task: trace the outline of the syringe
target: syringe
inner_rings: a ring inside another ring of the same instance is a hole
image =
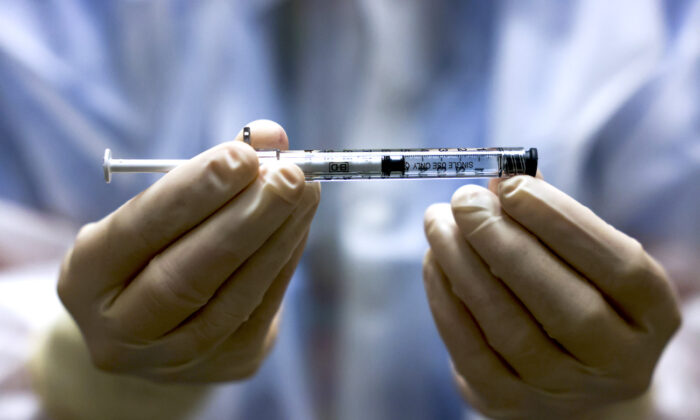
[[[537,148],[526,149],[521,147],[498,147],[494,148],[448,148],[426,149],[380,149],[358,150],[256,150],[260,164],[273,160],[277,160],[294,163],[302,169],[307,181],[332,181],[386,179],[439,179],[507,177],[524,174],[535,176],[538,162]],[[167,172],[187,160],[139,159],[113,159],[109,148],[105,150],[103,167],[105,180],[109,184],[113,172]]]

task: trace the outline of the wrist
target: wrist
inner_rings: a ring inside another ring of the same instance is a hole
[[[116,417],[136,419],[181,418],[193,413],[206,398],[208,391],[214,386],[158,383],[130,376],[107,373],[96,368],[93,364],[79,329],[70,317],[64,313],[39,340],[31,358],[30,367],[33,388],[41,400],[43,408],[54,419],[80,419],[103,418],[107,412]]]
[[[643,420],[653,418],[654,411],[653,408],[653,390],[650,386],[644,393],[636,397],[605,406],[601,408],[593,410],[581,416],[581,420],[628,420]]]

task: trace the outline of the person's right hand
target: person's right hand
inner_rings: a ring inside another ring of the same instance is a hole
[[[277,315],[284,292],[302,253],[308,231],[320,197],[320,186],[316,183],[305,183],[302,171],[292,164],[260,165],[253,148],[242,142],[240,133],[237,141],[221,144],[201,154],[170,172],[152,186],[100,221],[83,227],[62,266],[58,287],[59,296],[81,329],[94,364],[103,370],[130,374],[154,380],[199,382],[222,381],[247,378],[257,370],[274,341]],[[286,149],[289,143],[283,129],[270,121],[258,121],[250,124],[252,142],[257,147]]]

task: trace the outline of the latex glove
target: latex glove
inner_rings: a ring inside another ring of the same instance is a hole
[[[156,380],[206,382],[246,378],[256,371],[270,348],[276,333],[276,315],[289,280],[301,256],[308,230],[320,197],[319,183],[305,183],[302,171],[294,165],[277,163],[260,167],[253,148],[242,142],[240,133],[237,141],[221,144],[199,155],[173,170],[149,188],[100,221],[83,227],[63,264],[58,285],[59,296],[81,329],[95,365],[103,370],[127,373]],[[288,142],[283,129],[271,121],[257,121],[250,124],[252,142],[257,147],[287,148]]]
[[[425,214],[425,230],[431,248],[424,259],[424,281],[431,309],[440,333],[450,353],[458,385],[468,403],[492,418],[568,418],[641,394],[648,388],[655,365],[664,347],[680,324],[679,308],[664,270],[646,253],[638,242],[610,226],[585,207],[541,179],[520,175],[492,186],[492,191],[473,185],[464,186],[454,194],[451,204],[435,204]]]

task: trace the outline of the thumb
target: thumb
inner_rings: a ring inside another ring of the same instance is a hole
[[[250,135],[250,143],[253,148],[258,149],[274,149],[287,150],[289,147],[288,139],[285,131],[280,125],[273,121],[269,120],[256,120],[246,125]],[[235,141],[245,141],[244,134],[245,127],[237,135]]]

